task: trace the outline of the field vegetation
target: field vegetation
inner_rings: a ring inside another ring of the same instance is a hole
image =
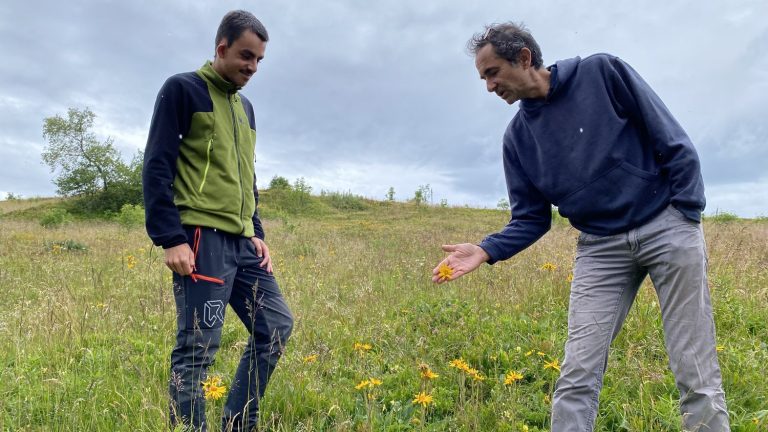
[[[506,211],[461,208],[417,202],[373,201],[342,193],[309,194],[311,188],[287,185],[263,192],[261,199],[267,238],[275,264],[275,274],[296,319],[295,331],[262,404],[261,426],[268,431],[548,431],[551,396],[560,365],[566,333],[568,291],[577,232],[559,219],[541,241],[511,260],[483,268],[455,282],[439,286],[430,283],[431,271],[443,256],[440,244],[479,240],[503,226],[509,217]],[[167,425],[167,389],[169,354],[175,339],[175,315],[170,273],[143,230],[141,209],[129,206],[101,220],[70,216],[63,200],[14,200],[0,202],[0,383],[0,431],[160,431]],[[718,334],[718,348],[733,431],[768,431],[768,222],[723,218],[705,221],[711,288]],[[647,281],[612,349],[600,406],[597,431],[679,431],[678,392],[667,366],[657,300]],[[247,335],[230,309],[226,319],[221,349],[210,372],[225,395]],[[211,398],[207,410],[214,431],[224,399]]]

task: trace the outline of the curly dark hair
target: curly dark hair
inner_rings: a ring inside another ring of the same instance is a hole
[[[249,30],[256,34],[262,41],[267,42],[269,38],[267,31],[263,24],[251,13],[243,10],[234,10],[229,12],[223,17],[216,34],[215,45],[216,47],[222,39],[226,38],[228,47],[232,45],[242,34],[244,31]]]
[[[467,49],[471,55],[476,55],[478,51],[488,44],[492,45],[497,55],[513,64],[517,64],[519,54],[522,48],[527,48],[531,51],[532,57],[532,64],[536,70],[543,66],[543,62],[541,50],[538,44],[529,31],[522,23],[518,24],[510,22],[507,23],[487,25],[484,32],[474,34],[467,44]]]

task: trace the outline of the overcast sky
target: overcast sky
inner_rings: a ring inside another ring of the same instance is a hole
[[[744,217],[768,216],[768,8],[766,0],[621,2],[617,1],[393,0],[385,1],[325,0],[211,1],[82,1],[4,0],[0,5],[0,42],[5,60],[0,64],[0,199],[10,192],[25,197],[54,195],[53,175],[41,161],[43,119],[76,108],[90,107],[97,115],[96,132],[102,140],[110,135],[126,160],[144,146],[156,93],[169,75],[196,69],[213,56],[215,31],[224,12],[243,7],[261,19],[271,35],[264,62],[243,93],[252,101],[257,116],[257,174],[261,188],[275,175],[305,179],[315,190],[344,191],[382,200],[390,186],[399,200],[409,199],[420,185],[432,185],[434,203],[493,207],[506,195],[501,158],[501,136],[517,108],[486,92],[464,44],[488,22],[523,21],[539,42],[547,65],[564,58],[607,52],[625,59],[649,82],[691,136],[702,161],[708,202],[706,213],[729,211]]]

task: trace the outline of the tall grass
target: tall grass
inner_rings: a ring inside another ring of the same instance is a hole
[[[295,331],[262,403],[261,426],[268,431],[537,431],[548,430],[550,401],[566,334],[568,281],[578,232],[560,223],[539,242],[512,260],[483,268],[455,282],[439,286],[430,283],[431,268],[443,257],[439,244],[479,240],[504,225],[508,216],[502,211],[372,203],[348,212],[321,202],[310,204],[311,214],[266,208],[281,217],[264,221],[275,264],[275,274],[296,319]],[[167,425],[167,388],[169,353],[174,342],[175,320],[170,273],[162,263],[162,251],[152,246],[142,230],[105,222],[74,222],[47,230],[28,217],[0,219],[0,383],[0,431],[159,431]],[[706,223],[710,277],[727,402],[734,431],[768,431],[768,387],[764,371],[768,355],[768,224],[744,221]],[[667,369],[658,305],[653,289],[645,284],[611,353],[597,426],[598,431],[677,431],[680,423],[673,377]],[[220,350],[210,372],[221,376],[228,387],[245,343],[246,333],[229,309]],[[224,401],[209,402],[209,419],[217,419]],[[463,359],[475,375],[449,365],[455,359]],[[433,400],[423,405],[413,403],[417,393],[427,392]],[[430,380],[420,376],[420,364],[440,376]],[[355,388],[373,377],[382,384]],[[522,376],[505,385],[509,372]],[[269,208],[269,193],[261,201]]]

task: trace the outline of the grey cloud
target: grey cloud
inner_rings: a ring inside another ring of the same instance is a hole
[[[113,135],[126,158],[143,142],[142,132],[148,127],[156,92],[169,75],[195,69],[212,56],[214,31],[223,13],[234,8],[252,9],[268,28],[271,36],[266,57],[254,81],[242,91],[254,104],[258,124],[257,168],[262,186],[275,174],[311,179],[321,188],[333,188],[381,198],[390,185],[396,188],[399,198],[409,197],[419,184],[431,183],[436,194],[455,204],[466,202],[493,207],[505,193],[501,156],[501,135],[516,109],[487,94],[464,47],[468,38],[489,22],[525,21],[539,41],[546,61],[606,51],[628,60],[657,91],[690,134],[699,149],[711,200],[721,200],[737,212],[756,213],[743,184],[760,184],[768,158],[765,125],[768,58],[768,5],[758,0],[742,0],[730,3],[682,1],[643,6],[608,1],[525,3],[439,1],[362,3],[346,0],[244,3],[237,1],[209,3],[143,0],[134,2],[76,0],[71,2],[5,2],[0,5],[0,38],[5,41],[5,61],[0,66],[0,126],[4,133],[0,157],[27,168],[0,174],[0,191],[29,190],[28,195],[52,193],[51,176],[39,162],[42,119],[74,107],[90,106],[98,116],[99,130]]]

